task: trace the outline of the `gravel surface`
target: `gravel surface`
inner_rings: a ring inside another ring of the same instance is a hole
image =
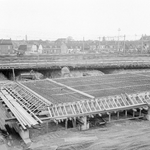
[[[149,150],[150,148],[150,141],[149,143],[150,135],[150,122],[148,121],[134,120],[130,121],[122,121],[115,123],[108,124],[105,126],[99,127],[94,129],[86,130],[88,131],[68,130],[64,130],[56,132],[45,134],[47,135],[40,136],[33,139],[33,143],[30,147],[34,150],[55,150],[86,150]],[[75,140],[71,140],[72,139],[77,139]],[[66,140],[66,139],[70,139],[70,140]]]

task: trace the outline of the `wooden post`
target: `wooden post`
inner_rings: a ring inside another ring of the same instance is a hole
[[[149,120],[150,122],[150,106],[148,106],[148,111],[146,116],[147,120]]]
[[[125,116],[127,119],[127,110],[125,110]]]
[[[73,128],[77,127],[76,126],[76,118],[72,119]]]
[[[48,134],[49,128],[49,122],[46,122],[46,131]]]
[[[135,113],[133,109],[133,117],[135,117]]]
[[[81,130],[85,130],[89,129],[89,123],[87,119],[87,116],[84,116],[80,119],[83,121],[83,125],[81,125]]]
[[[141,112],[142,108],[140,108],[139,116],[143,115],[142,114]]]
[[[117,118],[119,121],[119,112],[117,112]]]
[[[15,73],[14,68],[12,68],[13,78],[14,82],[15,80]]]
[[[109,123],[111,120],[111,113],[107,114],[109,115]]]

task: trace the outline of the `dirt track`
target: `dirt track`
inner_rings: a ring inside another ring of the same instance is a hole
[[[100,127],[96,129],[91,129],[87,131],[80,131],[80,132],[76,130],[66,130],[58,131],[54,133],[50,133],[46,135],[33,139],[33,143],[31,146],[32,149],[37,150],[84,150],[82,149],[89,150],[149,150],[150,148],[150,122],[146,121],[136,121],[132,120],[134,121],[124,121],[115,123],[107,124],[106,126]]]

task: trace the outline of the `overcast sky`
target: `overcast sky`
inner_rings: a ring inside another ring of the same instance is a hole
[[[138,35],[145,34],[150,35],[150,0],[0,0],[0,38],[5,38],[20,39],[24,38],[27,33],[29,39],[43,39],[52,40],[65,37],[72,36],[74,39],[79,40],[85,37],[85,39],[97,39],[101,36],[118,36],[118,30],[120,27],[120,35]]]

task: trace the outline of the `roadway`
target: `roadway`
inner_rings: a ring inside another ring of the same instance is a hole
[[[24,56],[19,57],[15,56],[9,57],[10,56],[4,57],[0,57],[0,69],[13,69],[11,68],[18,69],[38,68],[60,68],[64,66],[66,66],[74,68],[78,68],[82,67],[89,68],[120,68],[124,67],[125,68],[130,67],[134,68],[139,67],[143,68],[148,67],[150,67],[150,60],[149,55],[116,55],[110,55],[90,54],[72,54],[70,55],[48,55]]]

